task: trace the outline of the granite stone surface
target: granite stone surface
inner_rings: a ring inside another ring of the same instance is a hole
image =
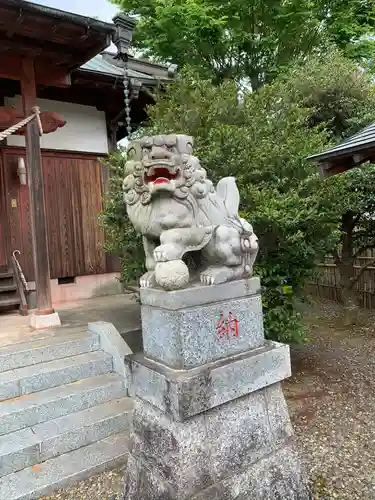
[[[135,459],[130,455],[125,469],[124,486],[124,500],[175,500],[178,498],[176,493],[171,486],[160,477],[154,467],[142,461],[141,458]]]
[[[61,358],[73,356],[87,352],[94,351],[99,349],[99,337],[94,334],[88,334],[81,326],[77,329],[72,329],[72,333],[44,338],[1,347],[0,354],[0,372],[3,372],[23,367],[46,362]]]
[[[39,462],[39,449],[40,441],[36,435],[28,428],[16,432],[6,436],[0,436],[0,477],[10,474],[13,472],[18,471]]]
[[[163,366],[159,363],[149,360],[141,354],[126,358],[128,374],[127,379],[131,381],[129,390],[132,397],[138,397],[147,401],[175,419],[181,421],[232,400],[238,398],[274,384],[290,376],[290,359],[288,346],[274,342],[267,341],[264,347],[252,350],[242,354],[211,363],[189,370],[176,370]]]
[[[112,401],[47,422],[33,426],[32,430],[41,441],[40,456],[43,461],[90,444],[114,434],[127,431],[131,424],[131,416],[132,404],[130,398],[123,398],[123,399]]]
[[[131,439],[131,454],[134,459],[139,459],[145,464],[154,468],[161,480],[169,484],[182,500],[191,496],[199,491],[224,479],[229,474],[235,474],[239,469],[248,467],[274,452],[276,445],[274,438],[276,430],[279,434],[283,427],[285,438],[281,445],[289,440],[290,422],[288,414],[280,415],[280,420],[274,422],[274,415],[270,419],[268,404],[270,397],[275,405],[284,403],[284,396],[276,383],[271,392],[267,393],[268,389],[263,389],[227,403],[182,422],[175,421],[153,406],[137,398],[133,419],[133,433]]]
[[[155,468],[162,480],[168,483],[181,495],[181,499],[187,497],[212,483],[212,477],[210,469],[209,451],[207,447],[207,433],[204,418],[200,416],[182,424],[171,421],[166,415],[150,405],[137,400],[133,416],[133,431],[130,441],[130,450],[134,459],[140,458]]]
[[[177,310],[190,307],[200,306],[217,302],[246,297],[260,293],[260,281],[258,277],[253,278],[233,281],[224,284],[207,286],[200,283],[193,283],[184,289],[173,291],[166,291],[160,288],[141,288],[140,291],[141,304],[171,310]]]
[[[52,361],[38,365],[34,365],[14,370],[15,378],[19,379],[20,389],[20,395],[23,395],[41,391],[91,377],[107,373],[112,371],[113,361],[111,356],[97,350],[96,352],[86,353],[75,356]]]
[[[274,399],[275,404],[284,402],[282,392],[276,383],[275,388],[261,390],[192,418],[184,422],[176,422],[169,419],[161,412],[147,403],[137,401],[134,417],[134,432],[130,443],[131,461],[127,470],[124,500],[199,500],[213,499],[222,500],[240,499],[285,500],[309,500],[308,492],[304,479],[304,473],[294,449],[292,440],[289,436],[290,422],[287,413],[277,424],[278,429],[284,428],[285,439],[279,443],[274,442],[274,419],[269,419],[268,398]]]
[[[88,331],[98,335],[100,340],[100,346],[103,351],[112,356],[113,360],[113,370],[125,377],[126,376],[124,362],[124,357],[132,353],[132,351],[126,342],[122,337],[114,325],[111,323],[103,321],[88,323]]]
[[[307,500],[311,500],[311,495],[307,484],[305,471],[301,464],[300,459],[292,442],[289,442],[271,454],[258,461],[250,467],[228,476],[223,480],[193,496],[188,500]],[[172,500],[177,500],[177,496]],[[148,500],[153,500],[152,497]]]
[[[290,419],[287,404],[280,384],[274,384],[274,385],[267,387],[264,392],[267,408],[267,412],[272,435],[273,445],[277,447],[281,446],[286,440],[293,437],[293,428]]]
[[[6,434],[50,420],[94,406],[117,398],[121,398],[126,396],[123,378],[116,374],[107,374],[105,375],[83,380],[78,383],[73,383],[62,387],[58,387],[34,394],[32,397],[20,398],[2,402],[0,406],[0,435]]]
[[[128,433],[120,433],[84,447],[45,462],[38,467],[29,467],[17,473],[7,475],[0,478],[0,500],[34,500],[46,495],[52,495],[56,489],[66,487],[93,474],[118,466],[126,462],[128,454]]]
[[[16,397],[20,395],[20,382],[16,377],[15,370],[10,370],[0,374],[0,401]]]
[[[306,476],[294,448],[292,427],[280,382],[291,375],[289,347],[284,345],[264,340],[262,308],[259,279],[251,279],[208,287],[197,285],[173,292],[168,292],[152,288],[141,290],[141,301],[144,353],[127,356],[125,362],[129,393],[134,398],[133,429],[130,441],[130,458],[126,474],[124,500],[310,500],[309,492],[305,482]]]
[[[216,302],[207,305],[197,306],[175,310],[171,310],[145,305],[141,305],[143,340],[145,356],[159,361],[171,367],[178,369],[190,368],[264,345],[264,340],[262,307],[260,295],[252,295],[248,297]]]
[[[278,449],[274,453],[259,460],[246,469],[240,469],[233,473],[229,474],[221,481],[215,483],[196,494],[186,496],[183,492],[182,495],[159,476],[156,469],[140,459],[129,458],[125,478],[125,489],[124,500],[257,500],[311,500],[311,495],[306,480],[306,473],[301,465],[299,457],[292,442]]]

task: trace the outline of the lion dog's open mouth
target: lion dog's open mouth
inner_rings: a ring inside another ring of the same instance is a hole
[[[149,170],[149,172],[145,174],[145,182],[148,183],[160,184],[167,183],[177,178],[179,174],[178,168],[174,173],[169,168],[165,167],[156,167]]]

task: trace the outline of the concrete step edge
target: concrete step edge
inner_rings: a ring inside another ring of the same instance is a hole
[[[56,337],[60,337],[64,338],[71,335],[75,333],[84,332],[88,333],[87,325],[78,325],[74,326],[61,326],[49,329],[42,330],[33,332],[33,333],[26,334],[17,338],[13,338],[11,335],[8,343],[4,343],[4,338],[0,346],[0,350],[7,347],[15,346],[26,343],[46,339],[51,339]]]
[[[130,428],[133,405],[133,401],[129,398],[123,398],[99,404],[93,407],[24,429],[5,435],[0,437],[0,477],[10,474],[93,443],[120,432],[128,432]]]
[[[5,401],[0,404],[0,435],[8,434],[15,431],[86,409],[111,400],[126,397],[125,380],[121,375],[110,373],[109,374],[99,375],[61,386]]]
[[[43,495],[50,495],[57,489],[68,486],[91,475],[116,466],[126,462],[128,454],[128,433],[119,433],[87,446],[17,472],[0,478],[0,500],[30,500],[38,498]]]
[[[15,369],[0,373],[0,402],[9,399],[60,386],[86,378],[88,378],[113,371],[113,359],[110,355],[99,350],[46,362]]]
[[[17,344],[0,347],[0,373],[7,371],[56,360],[98,350],[100,346],[99,336],[82,330],[71,333],[64,337],[60,336],[46,337]]]

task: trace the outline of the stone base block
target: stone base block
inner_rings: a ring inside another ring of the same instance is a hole
[[[169,292],[159,289],[141,289],[141,305],[144,353],[148,357],[176,369],[189,369],[264,345],[263,318],[259,278],[254,278],[247,280],[241,280],[214,286],[195,285],[185,289]]]
[[[139,459],[129,458],[126,471],[124,500],[180,500],[184,499],[191,500],[311,500],[311,496],[307,482],[305,470],[301,466],[300,461],[292,442],[288,444],[253,464],[245,470],[240,470],[217,483],[212,485],[198,493],[188,497],[182,496],[163,479],[153,467]]]
[[[263,347],[188,370],[174,370],[154,361],[148,359],[142,354],[131,355],[125,358],[127,368],[126,377],[129,382],[129,396],[138,397],[152,404],[174,419],[182,421],[193,416],[281,381],[291,375],[289,346],[274,342],[267,341]]]
[[[44,329],[59,326],[61,326],[61,321],[58,313],[56,312],[50,314],[44,315],[30,314],[30,327],[37,330],[40,329]]]
[[[131,458],[128,465],[124,500],[291,500],[308,500],[309,496],[300,462],[291,443],[293,434],[285,400],[279,383],[278,383],[202,413],[182,422],[176,421],[145,401],[136,399],[130,449]]]

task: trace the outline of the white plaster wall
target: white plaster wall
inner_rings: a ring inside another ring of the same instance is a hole
[[[48,149],[65,150],[95,153],[108,153],[108,142],[105,115],[104,111],[98,111],[95,107],[42,99],[38,99],[38,104],[42,111],[56,112],[66,120],[66,125],[52,133],[43,135],[41,139],[41,147]],[[21,136],[12,136],[7,140],[7,144],[11,146],[25,146],[25,139]],[[20,96],[13,98],[5,98],[5,106],[12,106],[21,109],[21,105]]]

